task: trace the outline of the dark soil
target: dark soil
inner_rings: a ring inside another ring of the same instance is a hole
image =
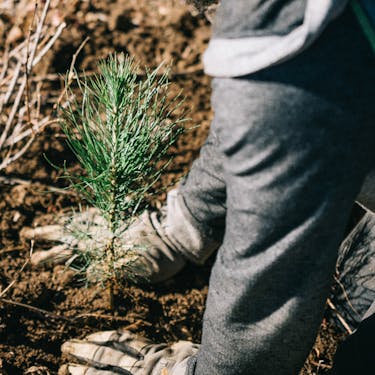
[[[0,302],[0,374],[16,375],[25,373],[54,374],[62,362],[60,348],[62,343],[71,338],[81,338],[94,331],[126,327],[157,342],[172,342],[179,339],[199,341],[209,274],[213,259],[204,267],[190,266],[173,280],[158,286],[130,286],[119,292],[115,314],[109,310],[106,293],[98,287],[85,287],[73,273],[60,266],[35,269],[29,265],[20,271],[28,256],[31,244],[20,241],[19,233],[23,227],[51,223],[57,215],[79,205],[76,196],[60,192],[51,192],[49,186],[64,187],[65,181],[58,179],[60,173],[46,161],[46,157],[53,163],[61,165],[65,159],[72,168],[78,169],[71,154],[66,148],[64,138],[57,128],[49,127],[37,140],[24,158],[11,165],[5,172],[5,176],[25,180],[29,183],[0,184],[0,291],[15,282],[4,297],[9,302]],[[170,0],[97,0],[93,1],[60,1],[59,14],[64,16],[68,25],[52,52],[48,55],[41,73],[65,73],[70,65],[72,55],[86,37],[91,37],[77,60],[76,69],[95,70],[97,60],[114,51],[123,51],[135,57],[143,65],[155,67],[163,61],[172,63],[172,90],[175,94],[182,89],[186,97],[185,106],[190,112],[191,121],[186,126],[192,129],[185,133],[174,150],[176,156],[162,180],[162,185],[167,188],[187,172],[206,137],[212,115],[210,108],[210,79],[202,73],[201,56],[209,37],[209,25],[204,18],[194,17],[178,1]],[[317,342],[301,374],[324,374],[329,369],[336,346],[337,336],[333,327],[324,320]],[[45,81],[45,108],[49,112],[49,97],[63,85],[60,78]],[[165,192],[155,196],[150,204],[159,208],[165,198]],[[12,24],[11,17],[2,17],[9,31]],[[33,250],[39,250],[48,245],[36,243]],[[14,305],[14,301],[25,305]],[[40,309],[34,311],[30,306]]]

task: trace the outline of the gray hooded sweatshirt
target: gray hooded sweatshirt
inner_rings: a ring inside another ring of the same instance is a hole
[[[222,0],[215,19],[213,35],[203,58],[206,74],[217,77],[234,77],[247,75],[289,59],[311,45],[329,23],[341,13],[347,4],[349,0],[248,0],[244,1],[228,0]]]

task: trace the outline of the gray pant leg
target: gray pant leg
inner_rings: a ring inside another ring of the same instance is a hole
[[[297,373],[313,343],[329,289],[339,246],[352,203],[356,196],[374,155],[370,152],[375,136],[368,119],[374,114],[370,104],[374,93],[371,75],[362,73],[372,53],[363,48],[350,19],[346,15],[339,28],[333,25],[319,43],[295,60],[244,79],[216,79],[214,87],[213,102],[215,113],[213,129],[220,139],[220,150],[223,155],[223,174],[226,184],[227,208],[225,237],[212,272],[203,328],[202,344],[195,363],[191,361],[188,373],[201,375],[232,374],[267,375],[271,374],[290,375]],[[350,40],[342,33],[350,27]],[[360,57],[351,54],[355,48]]]

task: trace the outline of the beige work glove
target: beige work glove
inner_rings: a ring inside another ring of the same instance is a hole
[[[185,265],[187,260],[201,265],[218,247],[221,243],[210,236],[205,235],[204,230],[200,229],[200,225],[190,213],[177,189],[168,192],[167,202],[160,212],[151,212],[146,211],[140,216],[119,236],[117,245],[121,252],[123,248],[124,258],[121,253],[116,268],[122,272],[131,271],[148,282],[155,283],[168,279],[180,271]],[[42,241],[54,244],[48,251],[36,251],[31,258],[31,262],[35,267],[45,263],[69,263],[75,255],[77,249],[83,251],[100,246],[104,247],[110,237],[105,220],[96,209],[92,208],[84,212],[76,213],[72,216],[63,216],[56,218],[56,224],[32,228],[24,228],[21,232],[21,236],[26,240]],[[78,237],[72,235],[72,231],[83,234]],[[87,276],[89,280],[95,281],[90,275],[90,268]]]
[[[113,375],[117,374],[136,375],[185,375],[189,358],[197,353],[199,345],[186,341],[180,341],[170,346],[166,344],[154,344],[149,340],[145,339],[125,330],[119,330],[115,331],[108,331],[95,333],[88,336],[83,340],[72,340],[67,342],[62,345],[62,353],[74,362],[62,366],[59,371],[59,375]]]
[[[163,281],[171,277],[180,271],[186,263],[186,259],[176,248],[166,235],[162,227],[157,213],[150,213],[146,211],[135,220],[121,235],[117,240],[117,249],[125,255],[117,257],[116,269],[125,274],[129,270],[140,281],[155,283]],[[47,263],[53,264],[72,263],[78,250],[82,252],[97,248],[104,248],[110,237],[110,233],[105,220],[96,209],[91,208],[84,212],[75,213],[71,216],[62,216],[58,218],[56,224],[32,228],[25,228],[20,232],[23,239],[55,243],[50,249],[33,253],[31,257],[31,265],[38,266]],[[87,279],[93,281],[101,281],[96,279],[101,273],[96,271],[92,273],[90,267],[87,271]]]

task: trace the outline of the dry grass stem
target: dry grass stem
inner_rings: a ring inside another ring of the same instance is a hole
[[[338,311],[336,307],[329,298],[328,300],[327,298],[327,304],[335,314],[342,325],[349,334],[352,334],[353,332],[349,325]]]
[[[72,318],[64,316],[65,315],[56,314],[29,304],[18,302],[7,299],[0,296],[0,303],[7,304],[25,309],[35,313],[39,316],[43,318],[63,321],[71,325],[77,324],[83,320],[88,318],[92,318],[100,320],[108,320],[118,322],[129,322],[129,319],[127,317],[117,316],[105,314],[80,314]],[[150,326],[150,323],[139,320],[134,323],[129,324],[123,328],[126,329],[133,330],[141,326]]]
[[[359,313],[355,308],[351,302],[351,301],[344,286],[336,275],[335,274],[334,279],[335,281],[340,288],[343,293],[344,297],[347,302],[349,306],[355,314],[359,317],[361,317]]]
[[[31,311],[38,314],[40,316],[44,318],[48,318],[56,320],[62,320],[67,322],[71,322],[71,319],[68,318],[64,316],[55,314],[43,309],[27,304],[14,301],[0,297],[0,302],[3,303],[23,308]]]
[[[75,70],[76,59],[83,48],[90,38],[88,36],[80,45],[74,54],[73,53],[72,59],[69,70],[67,74],[67,76],[66,89],[69,88],[72,83],[75,76],[74,72]],[[63,89],[59,97],[54,106],[55,110],[60,104],[63,108],[66,105],[60,103],[66,94],[66,90]],[[69,97],[68,100],[69,102]]]
[[[41,190],[60,194],[73,196],[77,196],[77,193],[74,191],[56,187],[54,186],[45,184],[41,182],[16,178],[1,176],[0,177],[0,184],[11,185],[38,185],[42,188]]]
[[[6,44],[0,63],[0,171],[21,157],[29,148],[38,133],[42,131],[50,122],[49,116],[41,116],[40,84],[35,79],[34,69],[52,47],[61,34],[66,25],[63,21],[57,25],[53,25],[48,22],[48,13],[50,6],[50,0],[47,0],[43,7],[40,18],[38,18],[37,3],[35,3],[35,8],[28,35],[24,40],[12,49]]]

